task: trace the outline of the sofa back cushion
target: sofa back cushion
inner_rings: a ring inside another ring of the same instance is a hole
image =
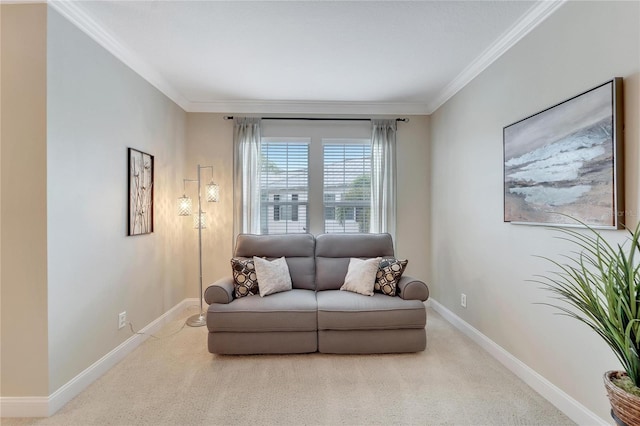
[[[342,286],[346,275],[351,257],[365,259],[379,257],[394,257],[393,243],[391,235],[386,233],[380,234],[339,234],[323,234],[316,237],[315,259],[316,263],[316,290],[338,290]]]
[[[240,234],[237,238],[234,256],[250,258],[254,256],[267,258],[271,260],[285,256],[290,274],[293,288],[315,290],[315,264],[314,260],[315,242],[314,236],[310,234],[257,235],[251,234]],[[260,280],[258,276],[258,286]]]

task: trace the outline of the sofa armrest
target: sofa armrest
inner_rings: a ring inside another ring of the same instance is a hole
[[[406,300],[417,300],[426,301],[429,296],[429,290],[427,286],[424,282],[409,276],[402,276],[397,286],[397,292],[398,296]]]
[[[204,299],[207,304],[217,303],[226,304],[230,303],[234,298],[234,282],[232,277],[225,277],[212,284],[205,290],[204,295]]]

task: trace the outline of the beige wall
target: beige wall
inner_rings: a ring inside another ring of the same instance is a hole
[[[429,138],[430,124],[430,116],[411,116],[409,123],[398,123],[397,144],[397,205],[396,256],[408,259],[407,274],[423,280],[428,283],[429,270],[430,248],[429,244],[430,232],[429,207],[430,201],[430,144]]]
[[[1,387],[3,396],[48,396],[47,331],[47,208],[46,83],[46,53],[47,9],[45,4],[28,5],[0,5],[1,23],[1,157],[1,304]]]
[[[189,113],[187,120],[187,168],[190,177],[194,177],[197,163],[214,166],[214,178],[219,183],[222,196],[220,203],[203,207],[216,227],[203,231],[203,267],[204,287],[215,280],[231,273],[229,262],[233,247],[233,121],[223,119],[223,114]],[[398,222],[396,242],[398,256],[409,258],[408,274],[425,279],[428,275],[428,222],[427,218],[428,200],[429,116],[410,116],[410,123],[399,123],[397,137],[398,185]],[[311,137],[318,140],[322,137],[370,137],[369,123],[353,124],[322,122],[289,121],[285,122],[264,121],[263,126],[263,136],[300,137]],[[191,223],[185,223],[187,263],[187,290],[189,295],[197,294],[197,230],[190,229]],[[190,231],[193,235],[190,242],[187,236]],[[320,165],[311,163],[312,168]]]
[[[533,303],[549,301],[549,295],[527,280],[550,269],[548,264],[532,256],[537,254],[555,256],[568,250],[568,246],[553,238],[553,233],[541,227],[511,225],[503,222],[502,129],[507,125],[575,95],[617,76],[625,77],[627,209],[631,212],[630,222],[638,221],[640,183],[638,177],[640,135],[638,129],[640,111],[638,107],[640,60],[640,2],[568,2],[432,115],[431,208],[431,286],[433,297],[460,317],[602,418],[609,419],[608,404],[602,382],[602,375],[606,370],[619,368],[619,364],[603,342],[586,327],[574,320],[554,315],[552,309]],[[613,241],[623,240],[624,232],[606,231],[605,236]],[[460,308],[460,293],[467,293],[468,309]]]
[[[47,210],[49,263],[48,274],[49,394],[53,392],[131,336],[129,328],[117,330],[118,313],[125,311],[136,330],[144,327],[188,296],[184,289],[183,233],[175,209],[175,199],[180,190],[184,162],[186,113],[157,90],[52,9],[48,11],[47,105],[48,111],[47,140]],[[154,234],[126,237],[127,217],[127,150],[128,146],[155,155],[155,221]]]
[[[203,288],[206,289],[209,284],[222,277],[230,274],[230,259],[232,250],[233,230],[233,154],[232,146],[233,134],[233,122],[224,120],[222,114],[188,113],[186,129],[187,139],[185,170],[184,178],[197,179],[197,165],[213,166],[213,177],[220,189],[220,200],[216,203],[205,203],[203,209],[208,215],[208,228],[202,231],[203,275]],[[192,218],[181,218],[184,235],[185,271],[186,278],[184,291],[187,297],[198,297],[198,232],[193,227]],[[187,183],[187,194],[193,198],[195,212],[197,190],[196,185]],[[210,170],[203,170],[203,181],[207,183],[211,174]],[[182,194],[182,187],[179,193],[175,193],[176,198]]]
[[[185,112],[45,4],[33,5],[1,5],[2,65],[1,248],[2,396],[48,396],[132,335],[128,328],[117,330],[117,315],[123,310],[136,328],[142,328],[187,297],[184,286],[183,231],[175,210],[175,196],[180,191],[185,151]],[[127,199],[127,147],[133,147],[155,155],[155,232],[148,236],[126,237]]]

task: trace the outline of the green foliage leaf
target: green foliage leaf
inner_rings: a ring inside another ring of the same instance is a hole
[[[557,261],[546,257],[538,256],[554,265],[559,270],[543,275],[539,275],[532,281],[541,284],[543,288],[553,293],[553,299],[561,301],[563,305],[552,303],[542,303],[558,310],[560,314],[571,317],[587,325],[599,335],[610,347],[622,364],[633,383],[637,386],[640,382],[640,267],[637,261],[640,250],[640,222],[634,230],[628,229],[629,235],[628,240],[623,244],[614,246],[608,243],[599,232],[583,223],[586,228],[586,232],[573,229],[553,229],[561,234],[557,238],[571,242],[578,249],[569,255],[563,256],[564,262]]]

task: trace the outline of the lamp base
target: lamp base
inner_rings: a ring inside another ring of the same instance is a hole
[[[186,322],[187,325],[193,327],[198,327],[206,325],[206,319],[204,315],[205,314],[200,313],[192,316],[187,319]]]

